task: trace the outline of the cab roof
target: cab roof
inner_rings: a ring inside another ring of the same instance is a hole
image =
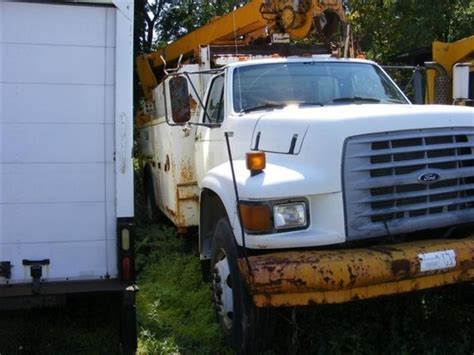
[[[315,56],[311,57],[296,57],[276,58],[254,59],[245,60],[228,64],[224,67],[229,68],[243,67],[245,66],[266,64],[287,63],[306,63],[310,62],[319,63],[326,63],[330,62],[335,63],[360,63],[376,65],[378,64],[373,61],[364,59],[342,58],[337,58],[329,56]]]

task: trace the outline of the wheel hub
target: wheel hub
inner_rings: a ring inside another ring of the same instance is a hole
[[[213,299],[217,312],[222,319],[225,326],[228,330],[232,327],[233,309],[233,298],[229,264],[228,263],[228,259],[222,250],[222,256],[218,262],[214,265],[213,274]]]

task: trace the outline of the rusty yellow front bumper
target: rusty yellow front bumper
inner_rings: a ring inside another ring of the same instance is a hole
[[[429,240],[385,246],[376,246],[365,248],[324,251],[302,251],[282,252],[248,257],[251,268],[250,273],[245,259],[239,259],[239,266],[255,303],[259,307],[272,307],[299,306],[312,304],[339,303],[407,292],[463,282],[474,281],[474,236],[465,239],[455,240]],[[445,254],[454,255],[454,262],[427,271],[420,258],[439,252]]]

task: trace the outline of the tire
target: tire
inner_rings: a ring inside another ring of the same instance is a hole
[[[215,227],[211,258],[212,272],[212,289],[216,315],[225,338],[227,344],[242,354],[251,354],[265,350],[270,343],[275,321],[274,310],[266,308],[258,308],[254,306],[242,279],[237,263],[238,257],[238,249],[230,226],[227,218],[221,218]]]
[[[145,200],[145,208],[147,219],[151,222],[157,222],[161,219],[161,214],[156,204],[155,192],[151,178],[146,179],[145,188],[145,194],[144,192]]]
[[[201,260],[200,263],[200,267],[202,279],[204,282],[208,282],[212,281],[211,278],[211,260]]]

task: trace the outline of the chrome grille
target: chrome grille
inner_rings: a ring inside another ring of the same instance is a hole
[[[346,140],[343,167],[343,179],[347,234],[349,239],[360,239],[389,234],[406,233],[422,229],[435,228],[474,221],[474,127],[466,128],[446,128],[391,132],[352,137]],[[421,180],[428,173],[435,181],[425,182]]]

